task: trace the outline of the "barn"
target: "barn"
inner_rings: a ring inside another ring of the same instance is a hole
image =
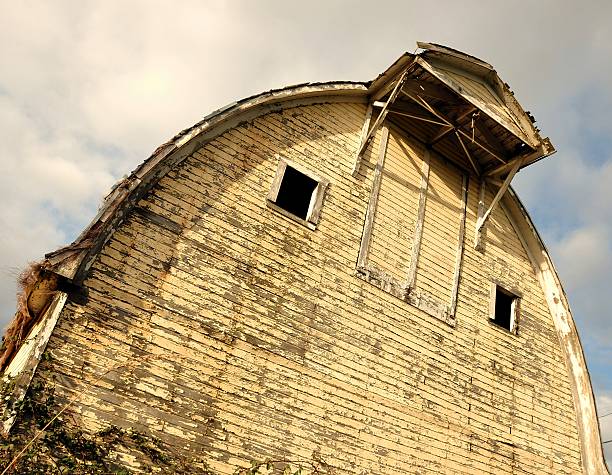
[[[404,54],[372,82],[307,83],[266,92],[219,109],[165,143],[107,195],[96,217],[73,244],[49,254],[26,273],[15,319],[4,337],[2,351],[2,434],[25,444],[8,453],[5,473],[53,462],[59,473],[143,473],[275,473],[386,474],[409,473],[504,474],[607,474],[589,375],[571,311],[548,252],[510,183],[518,172],[555,152],[490,63],[438,44],[420,43],[417,52]]]

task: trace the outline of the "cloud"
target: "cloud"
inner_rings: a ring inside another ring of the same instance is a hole
[[[234,2],[212,1],[46,2],[0,0],[4,23],[0,33],[0,194],[0,325],[6,323],[14,307],[14,276],[18,268],[74,238],[92,216],[110,185],[146,158],[155,147],[219,106],[264,90],[301,82],[340,79],[367,80],[377,75],[403,52],[414,50],[416,40],[434,41],[464,50],[492,63],[537,118],[560,152],[520,173],[515,184],[549,246],[567,288],[597,390],[612,392],[612,376],[605,358],[610,357],[612,336],[607,298],[612,280],[612,186],[612,121],[608,120],[612,104],[612,33],[609,27],[612,3],[606,0],[589,1],[588,8],[578,2],[547,0],[536,2],[432,2],[381,2],[374,11],[371,2],[313,1],[307,5],[284,1]]]
[[[608,441],[612,440],[612,391],[610,392],[602,392],[597,397],[597,404],[599,416],[602,441]],[[612,466],[612,443],[604,444],[604,454],[609,466]]]

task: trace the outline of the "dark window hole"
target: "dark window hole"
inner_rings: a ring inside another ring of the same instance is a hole
[[[312,196],[317,186],[318,182],[304,174],[287,165],[275,203],[278,206],[302,219],[306,220]]]
[[[497,286],[496,289],[494,323],[510,331],[512,330],[513,322],[514,301],[517,297]]]

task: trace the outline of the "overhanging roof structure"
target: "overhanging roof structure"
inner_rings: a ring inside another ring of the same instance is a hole
[[[507,84],[502,81],[492,66],[481,60],[453,49],[435,44],[418,42],[421,53],[413,54],[405,53],[386,71],[369,84],[368,91],[372,108],[372,125],[368,124],[368,131],[364,136],[358,153],[357,168],[359,159],[380,124],[387,120],[466,170],[479,176],[496,179],[505,176],[555,152],[549,138],[542,138],[534,124],[534,118],[519,105]]]
[[[77,289],[84,281],[94,260],[104,245],[146,194],[172,169],[208,142],[231,128],[265,114],[287,108],[327,102],[356,102],[368,104],[360,142],[357,148],[354,168],[358,171],[362,155],[380,125],[388,121],[438,154],[479,179],[482,191],[486,185],[494,187],[498,191],[488,210],[478,211],[477,234],[497,203],[502,203],[533,265],[545,295],[568,366],[582,446],[583,464],[587,473],[605,473],[599,428],[587,367],[568,303],[551,260],[527,213],[508,184],[517,171],[555,152],[549,139],[541,137],[531,115],[520,107],[509,88],[486,62],[449,48],[434,44],[418,43],[421,50],[418,54],[405,53],[393,65],[371,82],[349,82],[309,83],[270,91],[244,99],[212,113],[163,144],[133,172],[117,184],[105,199],[96,217],[73,243],[47,255],[39,269],[67,282],[69,291]]]

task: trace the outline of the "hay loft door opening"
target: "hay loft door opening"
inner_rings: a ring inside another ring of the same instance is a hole
[[[313,179],[290,166],[287,166],[281,184],[275,204],[292,214],[306,221],[313,196],[318,183]]]

